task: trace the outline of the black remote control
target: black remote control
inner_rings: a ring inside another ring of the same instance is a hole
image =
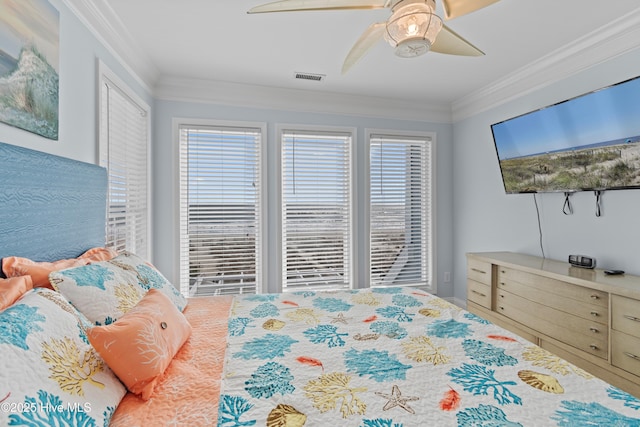
[[[624,274],[624,271],[622,270],[604,270],[604,274],[607,275],[620,275]]]

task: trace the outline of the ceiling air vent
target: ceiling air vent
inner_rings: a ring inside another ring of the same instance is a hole
[[[326,75],[320,74],[296,72],[294,74],[295,79],[314,81],[320,82],[324,80],[325,76]]]

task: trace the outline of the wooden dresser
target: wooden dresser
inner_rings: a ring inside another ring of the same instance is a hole
[[[630,275],[608,276],[600,269],[591,270],[574,267],[567,263],[533,256],[507,252],[467,253],[467,309],[515,333],[616,386],[640,398],[640,277]]]

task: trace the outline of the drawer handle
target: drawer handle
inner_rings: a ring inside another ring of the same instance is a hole
[[[472,271],[483,274],[487,274],[486,271],[481,270],[476,268],[471,268]]]
[[[498,307],[501,309],[499,310],[504,310],[504,307],[502,306]]]
[[[596,300],[600,299],[599,295],[593,294],[589,296],[591,297],[590,298],[594,300]]]
[[[591,326],[590,331],[594,333],[599,333],[599,330],[597,328],[593,327],[592,328]]]
[[[505,270],[501,270],[501,273],[505,274],[507,272]]]
[[[486,297],[486,294],[480,292],[475,290],[472,290],[472,293],[476,294],[482,297]]]
[[[595,317],[598,317],[599,315],[599,313],[594,311],[591,311],[590,314]]]
[[[501,293],[500,298],[504,298],[504,294],[502,294]]]
[[[504,286],[507,284],[504,282],[500,282],[500,285]]]
[[[624,318],[637,322],[640,322],[640,318],[635,317],[633,316],[627,315],[623,315]]]
[[[598,346],[593,344],[589,345],[589,347],[593,350],[598,350]]]
[[[640,357],[633,354],[632,353],[624,352],[625,355],[635,360],[640,360]]]

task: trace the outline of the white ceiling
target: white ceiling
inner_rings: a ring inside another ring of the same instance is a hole
[[[110,0],[96,5],[103,26],[119,37],[119,41],[113,40],[113,46],[124,46],[129,52],[120,56],[136,59],[132,66],[152,88],[164,81],[178,80],[329,92],[336,94],[392,99],[401,102],[452,106],[468,97],[530,68],[552,53],[558,61],[580,41],[583,45],[601,37],[594,31],[603,27],[605,35],[615,32],[629,16],[638,17],[640,10],[638,0],[504,0],[468,15],[444,23],[485,52],[484,57],[461,57],[432,53],[411,60],[396,57],[391,46],[382,41],[345,75],[340,75],[343,60],[361,33],[372,23],[387,20],[389,10],[295,12],[247,15],[246,10],[265,2],[260,0]],[[298,81],[293,78],[294,72],[317,73],[327,75],[323,82]],[[68,0],[74,6],[87,1]],[[442,6],[438,3],[438,12],[443,17]]]

